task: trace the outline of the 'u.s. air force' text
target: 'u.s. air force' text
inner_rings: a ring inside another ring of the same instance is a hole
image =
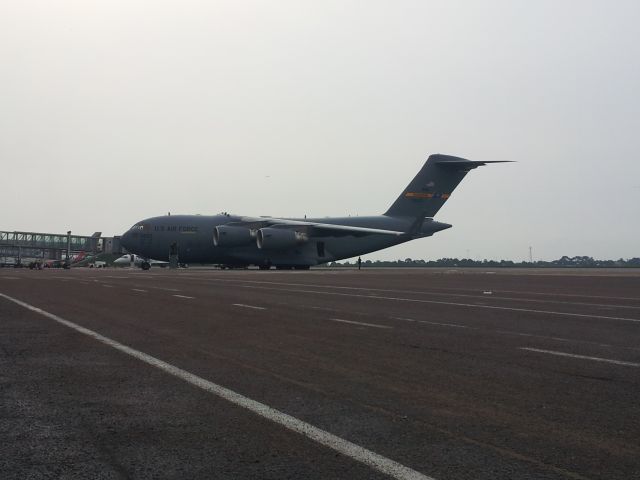
[[[158,231],[179,232],[184,233],[195,233],[199,230],[197,226],[155,226],[153,230]]]

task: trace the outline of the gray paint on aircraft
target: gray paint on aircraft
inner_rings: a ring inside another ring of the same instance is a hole
[[[430,156],[422,168],[385,214],[376,216],[291,219],[267,217],[246,217],[224,213],[212,216],[192,215],[171,215],[148,218],[137,223],[121,237],[122,245],[130,252],[149,258],[168,261],[171,244],[177,243],[180,263],[211,263],[242,266],[249,265],[306,268],[310,266],[366,254],[412,240],[429,236],[452,226],[432,219],[467,173],[472,169],[492,162],[477,162],[451,156],[437,154]],[[218,237],[233,239],[237,244],[226,246],[215,244],[214,234],[216,227],[224,227],[216,233]]]

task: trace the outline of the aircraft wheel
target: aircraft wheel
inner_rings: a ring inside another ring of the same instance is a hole
[[[294,267],[296,271],[297,270],[309,270],[310,268],[310,266],[308,265],[300,265],[302,266],[298,266]]]
[[[145,261],[146,262],[142,262],[141,266],[142,270],[149,270],[151,266],[150,263]]]

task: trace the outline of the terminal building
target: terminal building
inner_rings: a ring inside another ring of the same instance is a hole
[[[60,261],[71,258],[72,255],[83,254],[87,256],[95,256],[101,254],[118,254],[123,252],[120,242],[120,237],[103,237],[99,231],[90,236],[72,235],[70,231],[65,234],[40,233],[36,232],[0,231],[0,266],[21,265],[36,261]]]

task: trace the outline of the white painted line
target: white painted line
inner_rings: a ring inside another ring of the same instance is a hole
[[[13,280],[19,280],[20,278],[18,277],[6,276],[1,277],[4,279]]]
[[[147,285],[143,285],[135,284],[133,285],[137,287],[142,286],[146,288],[150,288],[152,289],[165,291],[174,292],[178,292],[182,291],[179,289],[171,288],[159,287]]]
[[[386,329],[392,329],[393,327],[391,326],[361,322],[347,320],[334,318],[332,318],[328,319],[335,322],[339,322],[349,324],[353,324],[357,325],[377,328]]]
[[[179,295],[175,294],[171,296],[178,298],[191,299],[195,299],[195,297],[191,296]]]
[[[132,287],[132,291],[147,293],[148,291],[143,289],[133,288]]]
[[[245,308],[253,309],[258,310],[266,310],[266,308],[264,307],[255,306],[244,304],[231,304],[234,306]]]
[[[640,348],[618,345],[607,344],[599,342],[573,339],[561,337],[547,336],[529,333],[518,332],[506,330],[501,330],[457,324],[434,322],[423,320],[418,320],[410,318],[390,316],[389,319],[440,326],[475,330],[490,333],[495,333],[501,335],[513,336],[528,337],[557,341],[567,343],[573,343],[591,345],[608,348],[615,348],[629,350],[640,351]]]
[[[519,291],[503,290],[499,290],[499,292],[504,293],[528,294],[532,295],[549,296],[577,297],[578,298],[595,298],[611,300],[633,300],[637,301],[640,299],[637,297],[615,297],[607,296],[587,295],[579,294],[559,293],[555,292],[551,293],[547,292],[541,292]]]
[[[401,301],[417,303],[436,304],[454,306],[500,310],[552,315],[586,318],[592,318],[610,320],[634,322],[640,322],[640,319],[623,317],[617,317],[587,314],[529,309],[510,307],[450,302],[430,300],[395,297],[373,295],[355,294],[325,291],[294,289],[287,289],[244,285],[243,288],[250,288],[268,290],[327,295],[353,297],[358,298],[377,299],[395,301]]]
[[[569,357],[573,358],[589,360],[608,363],[625,366],[640,367],[640,363],[622,361],[616,360],[597,357],[588,356],[572,354],[564,352],[555,351],[532,348],[525,347],[521,347],[518,349],[540,353],[544,353],[559,356]]]
[[[232,279],[209,279],[210,281],[225,282],[232,282],[288,286],[348,290],[358,291],[379,292],[422,295],[452,297],[475,298],[479,299],[484,297],[484,295],[492,295],[492,300],[505,301],[514,301],[534,303],[547,303],[584,306],[593,307],[610,307],[622,309],[640,309],[640,305],[631,305],[605,304],[586,302],[565,301],[541,299],[533,299],[517,297],[505,297],[493,295],[499,291],[483,291],[483,295],[429,291],[401,290],[359,287],[339,286],[331,285],[309,284],[263,281],[256,281]],[[638,298],[585,296],[579,295],[566,295],[579,297],[612,299],[633,300],[640,301],[640,297]],[[500,291],[504,293],[516,293],[540,295],[547,295],[542,293],[507,291]],[[457,291],[467,291],[463,289],[453,289]],[[552,295],[562,296],[562,294],[547,294]]]
[[[103,287],[112,288],[113,288],[113,286],[108,284],[102,284]]]
[[[470,327],[465,325],[446,323],[435,322],[423,320],[417,320],[409,318],[399,317],[388,317],[395,320],[407,321],[438,326],[443,326],[457,328],[461,328],[468,329],[466,328],[477,329],[474,327]]]
[[[259,284],[321,288],[362,291],[371,291],[380,292],[399,293],[415,295],[427,295],[445,297],[486,298],[484,295],[475,295],[456,293],[436,292],[409,290],[395,290],[380,288],[349,287],[332,285],[318,285],[302,283],[271,282],[247,280],[209,278],[205,280],[212,282],[230,282]],[[564,305],[574,305],[592,307],[610,307],[614,308],[640,310],[640,305],[615,305],[585,302],[573,302],[554,300],[542,300],[529,298],[507,297],[497,296],[491,293],[491,299],[501,301],[539,303],[545,304],[550,303]],[[628,297],[626,300],[640,300],[640,298],[633,299]],[[587,298],[610,298],[593,296]],[[532,293],[530,292],[521,292],[524,293]]]
[[[364,464],[375,470],[399,480],[436,480],[410,468],[312,425],[240,394],[145,353],[141,352],[63,318],[1,293],[0,296],[29,310],[40,314],[44,316],[130,356],[204,390],[288,429],[306,437],[324,446]]]

